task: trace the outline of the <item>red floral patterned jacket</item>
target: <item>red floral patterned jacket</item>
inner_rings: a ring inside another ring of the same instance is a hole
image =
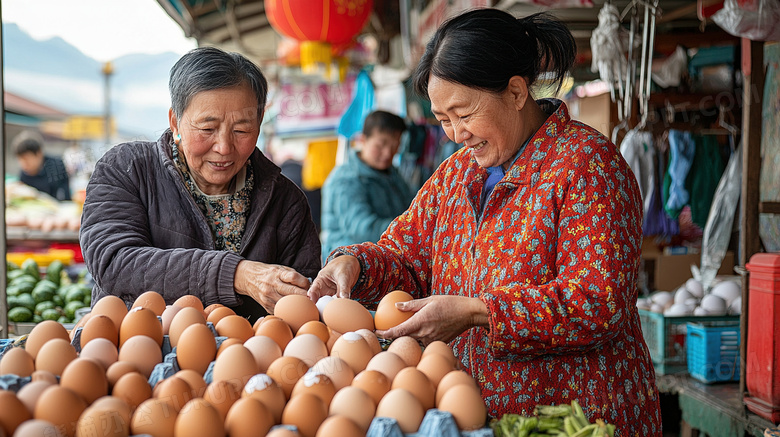
[[[482,218],[478,217],[480,194],[488,172],[478,166],[467,149],[462,149],[445,161],[422,187],[409,209],[392,223],[377,244],[366,243],[342,248],[339,252],[358,256],[363,272],[351,296],[371,308],[387,292],[398,288],[408,291],[418,298],[438,294],[478,297],[489,309],[490,329],[472,328],[450,343],[457,357],[478,381],[491,416],[500,417],[505,413],[532,414],[536,404],[556,404],[579,400],[591,421],[600,418],[616,425],[620,436],[661,436],[660,407],[653,366],[643,337],[636,305],[641,240],[642,203],[636,179],[615,145],[594,129],[571,119],[563,102],[531,140],[488,198]]]

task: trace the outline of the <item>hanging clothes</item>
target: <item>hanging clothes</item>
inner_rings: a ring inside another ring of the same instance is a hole
[[[655,154],[656,165],[655,170],[654,189],[651,194],[649,200],[649,206],[643,220],[643,232],[644,236],[657,236],[659,240],[669,241],[680,233],[678,221],[670,217],[666,212],[664,208],[665,202],[664,191],[662,186],[665,179],[663,175],[667,174],[665,156],[659,149]]]
[[[665,199],[664,208],[669,216],[675,219],[678,217],[683,207],[689,203],[690,195],[685,185],[689,171],[693,163],[696,148],[695,143],[690,132],[671,129],[668,134],[670,150],[669,167],[664,179],[664,192],[669,194],[664,196]]]
[[[719,150],[719,144],[716,137],[712,136],[692,135],[695,145],[695,153],[691,168],[686,179],[686,187],[692,195],[689,201],[692,221],[701,228],[705,228],[714,196],[722,174],[725,168],[725,164]]]
[[[635,128],[627,132],[620,145],[620,152],[631,168],[638,181],[640,192],[642,196],[644,208],[644,214],[647,215],[651,206],[651,199],[655,187],[656,171],[656,165],[655,150],[652,133],[648,131],[642,131]]]

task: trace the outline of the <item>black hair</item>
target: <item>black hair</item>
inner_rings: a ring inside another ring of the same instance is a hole
[[[41,143],[36,139],[32,138],[28,138],[21,141],[17,144],[15,148],[15,152],[17,156],[21,156],[28,153],[38,154],[42,152],[42,148]]]
[[[553,72],[556,91],[560,89],[567,73],[574,63],[576,52],[576,44],[572,35],[564,23],[548,13],[538,13],[519,19],[506,12],[496,9],[486,8],[469,11],[449,19],[442,24],[428,43],[413,76],[413,87],[420,96],[428,97],[428,83],[431,75],[444,80],[495,93],[505,90],[512,76],[524,77],[529,88],[542,72]]]
[[[248,84],[253,91],[257,99],[258,105],[257,109],[258,123],[262,120],[267,98],[268,90],[267,80],[257,65],[239,53],[227,52],[215,47],[199,47],[188,52],[177,61],[170,71],[169,88],[173,112],[179,120],[193,97],[200,92],[233,87]]]
[[[370,136],[374,131],[387,132],[398,132],[403,133],[407,128],[405,121],[400,116],[381,110],[371,112],[366,117],[363,124],[363,134],[366,136]]]

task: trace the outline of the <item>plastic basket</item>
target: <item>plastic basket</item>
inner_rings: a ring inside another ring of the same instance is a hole
[[[722,321],[739,322],[739,316],[693,316],[667,317],[662,314],[646,310],[638,309],[644,338],[649,350],[657,374],[667,374],[687,372],[686,348],[687,322],[718,322]]]
[[[706,383],[729,381],[738,381],[740,373],[740,329],[739,322],[714,322],[698,323],[688,322],[687,327],[687,345],[688,371],[692,377]]]

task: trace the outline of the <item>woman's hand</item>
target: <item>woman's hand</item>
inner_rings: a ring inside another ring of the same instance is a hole
[[[343,255],[333,259],[321,269],[309,288],[308,295],[311,300],[315,302],[322,296],[331,295],[336,295],[341,298],[349,298],[352,288],[357,282],[359,278],[361,269],[360,264],[356,257],[348,255]]]
[[[267,310],[269,314],[273,314],[276,302],[285,295],[296,294],[305,295],[310,284],[308,279],[290,267],[268,264],[247,260],[239,261],[234,278],[234,288],[238,294],[247,295],[256,301]]]
[[[486,305],[479,299],[459,296],[436,295],[421,299],[396,303],[396,308],[405,312],[410,311],[415,313],[411,318],[397,326],[384,331],[377,330],[376,334],[384,338],[397,338],[403,336],[411,336],[426,345],[436,340],[449,342],[465,331],[473,327],[489,327],[488,314]]]

